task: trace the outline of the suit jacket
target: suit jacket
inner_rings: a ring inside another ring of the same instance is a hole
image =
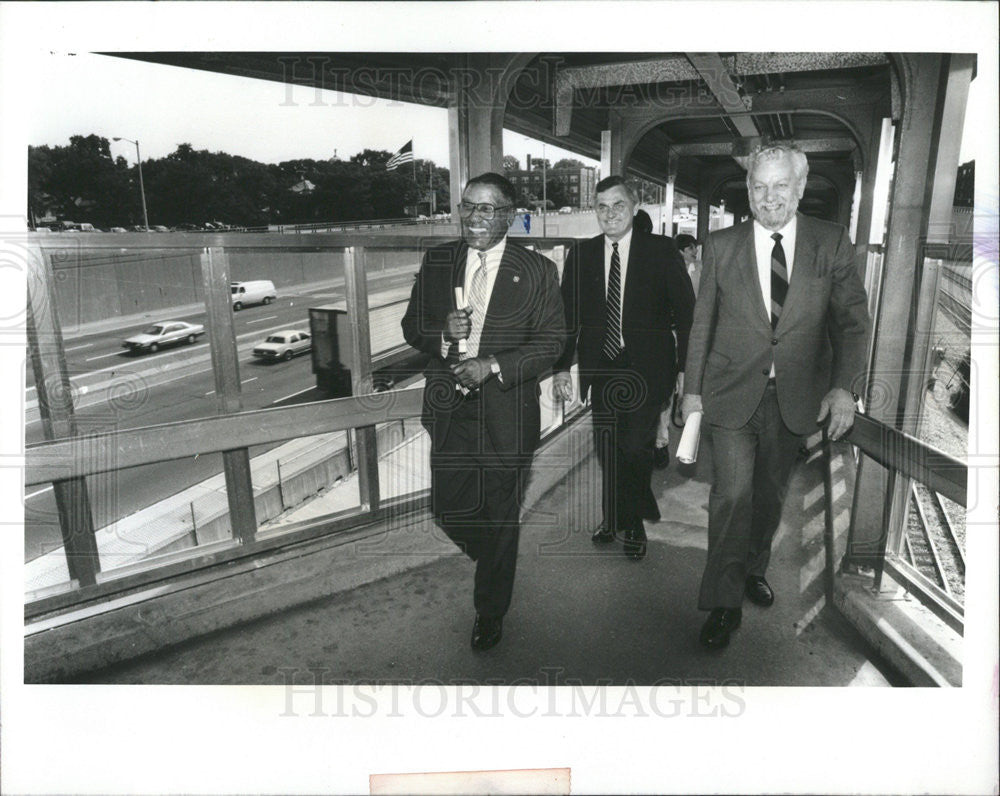
[[[855,253],[843,226],[798,214],[795,251],[789,287],[777,328],[772,331],[769,309],[765,308],[757,271],[752,220],[711,234],[706,242],[698,298],[688,351],[685,392],[701,394],[706,421],[731,429],[744,426],[755,410],[767,385],[773,356],[779,408],[785,424],[798,435],[816,431],[816,419],[823,396],[834,386],[850,391],[864,371],[869,319],[864,288],[853,262]]]
[[[684,262],[671,238],[633,231],[626,270],[622,308],[622,334],[632,367],[645,381],[648,400],[662,404],[673,390],[679,363],[683,363],[686,353],[694,303],[694,295]],[[601,353],[605,339],[606,319],[605,238],[603,234],[575,245],[566,259],[561,287],[567,326],[567,341],[555,369],[568,371],[576,355],[579,363],[582,395],[586,395],[594,373],[602,367]],[[675,353],[674,327],[677,339]]]
[[[478,353],[479,357],[494,356],[500,366],[502,378],[490,378],[479,388],[488,434],[500,457],[513,464],[534,452],[540,435],[539,378],[547,372],[560,352],[564,335],[564,322],[556,268],[550,260],[515,243],[508,239],[497,273],[484,322]],[[434,247],[426,253],[412,289],[409,304],[401,323],[408,344],[431,355],[426,371],[422,419],[437,450],[446,437],[452,413],[463,400],[449,366],[457,357],[456,346],[452,345],[448,360],[441,359],[441,342],[448,312],[455,310],[454,288],[463,284],[468,247],[462,240]]]

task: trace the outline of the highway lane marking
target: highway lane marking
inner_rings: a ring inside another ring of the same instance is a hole
[[[248,379],[247,379],[240,382],[241,385],[254,381],[258,379],[258,377],[253,377]],[[214,389],[204,394],[206,397],[216,392]]]
[[[120,356],[124,353],[121,351],[115,351],[110,353],[87,358],[84,361],[89,362],[97,360],[114,356]]]
[[[291,394],[275,400],[271,404],[275,404],[312,390],[316,388],[312,386]]]
[[[95,344],[92,343],[90,344],[86,344],[70,347],[63,349],[67,352],[72,351],[79,350],[91,347]]]
[[[250,321],[247,321],[247,325],[252,324],[258,323],[278,318],[280,316],[267,316],[267,317],[254,320]]]
[[[52,484],[35,492],[25,495],[24,499],[27,500],[34,497],[49,491],[53,489]]]

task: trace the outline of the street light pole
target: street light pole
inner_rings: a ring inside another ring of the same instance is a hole
[[[546,174],[545,143],[542,141],[542,151],[543,155],[542,159],[543,197],[543,238],[547,237],[546,221],[547,213],[547,195]]]
[[[123,137],[113,137],[114,142],[124,140],[134,144],[136,149],[138,173],[139,173],[140,189],[143,214],[145,231],[149,231],[148,219],[143,179],[139,141],[130,139]]]

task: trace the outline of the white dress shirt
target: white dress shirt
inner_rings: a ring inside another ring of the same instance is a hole
[[[758,277],[767,317],[771,318],[771,256],[775,243],[771,236],[774,232],[767,229],[755,220],[753,224],[754,234],[754,242]],[[793,216],[791,220],[783,227],[776,231],[782,235],[781,242],[784,253],[789,283],[791,279],[794,257],[796,235],[797,217]],[[775,368],[772,360],[770,378],[775,378]]]
[[[605,234],[604,261],[604,269],[606,298],[610,275],[613,250],[612,244],[617,242],[620,261],[620,279],[621,289],[619,299],[620,303],[619,316],[622,320],[622,332],[624,327],[623,306],[626,281],[626,277],[632,233],[632,228],[618,241],[611,241]],[[623,350],[625,346],[624,338],[620,335],[620,344]]]
[[[506,236],[490,249],[484,250],[486,257],[486,277],[485,307],[488,307],[499,268],[505,250]],[[480,251],[470,246],[467,253],[463,284],[464,306],[469,306],[473,277],[481,262],[479,255]],[[447,358],[451,344],[442,334],[442,344],[441,355],[442,359]],[[470,320],[474,328],[478,326],[480,334],[485,318],[477,317],[477,313],[473,313]]]

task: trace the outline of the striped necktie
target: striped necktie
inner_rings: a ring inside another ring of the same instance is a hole
[[[466,358],[477,357],[487,306],[486,296],[487,288],[487,278],[486,253],[481,251],[477,253],[481,263],[474,272],[470,288],[469,306],[472,310],[471,328],[467,342],[467,351]]]
[[[781,243],[782,235],[776,232],[771,237],[775,242],[771,255],[771,322],[773,330],[778,324],[788,289],[788,274],[784,250]]]
[[[621,340],[621,266],[617,242],[612,242],[612,248],[611,263],[607,289],[606,306],[606,332],[603,347],[603,352],[608,359],[613,360],[617,358],[622,351]]]

